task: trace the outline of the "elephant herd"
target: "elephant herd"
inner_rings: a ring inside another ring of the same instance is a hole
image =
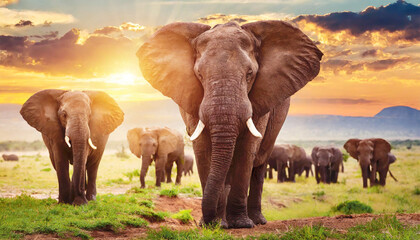
[[[273,146],[285,120],[290,106],[290,97],[318,75],[323,54],[312,40],[296,27],[282,21],[273,20],[254,22],[240,25],[234,21],[212,27],[204,24],[177,22],[162,27],[141,46],[137,53],[142,74],[153,87],[176,102],[192,143],[203,194],[201,224],[218,223],[227,228],[248,228],[267,222],[261,211],[261,202],[264,179],[269,161],[270,169],[278,169],[278,181],[294,181],[294,176],[311,170],[309,157],[298,146]],[[52,164],[57,173],[59,185],[59,202],[79,205],[95,199],[97,170],[109,135],[123,122],[124,114],[114,99],[104,92],[91,91],[43,90],[30,97],[21,108],[21,114],[28,123],[42,133],[42,137],[49,151]],[[187,165],[190,158],[185,156],[182,135],[166,128],[133,128],[127,134],[131,152],[143,160],[140,174],[141,186],[145,186],[144,178],[151,162],[155,161],[157,187],[163,180],[171,181],[170,174],[173,164],[177,164],[176,183],[180,183],[182,164]],[[376,183],[376,171],[380,176],[380,184],[384,185],[389,163],[388,156],[390,146],[376,139],[350,139],[345,146],[346,150],[358,160],[362,169],[364,185],[367,178]],[[321,147],[314,149],[311,156],[317,181],[336,182],[342,160],[336,149]],[[74,170],[71,182],[69,175],[69,164],[73,164]],[[287,155],[288,161],[276,160]],[[188,167],[184,174],[192,172],[192,167]],[[375,150],[381,146],[385,151]]]

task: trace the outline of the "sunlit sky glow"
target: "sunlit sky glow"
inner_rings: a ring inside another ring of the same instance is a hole
[[[213,25],[233,20],[243,23],[251,21],[274,19],[286,20],[298,26],[315,41],[324,54],[320,75],[292,97],[291,114],[328,114],[358,116],[372,116],[384,107],[404,105],[420,109],[420,6],[418,1],[388,1],[306,0],[288,1],[282,0],[248,1],[236,0],[220,1],[216,0],[206,1],[181,0],[139,1],[130,0],[120,1],[110,0],[106,1],[16,0],[0,0],[0,103],[22,104],[34,92],[47,88],[104,90],[120,102],[160,100],[166,98],[147,83],[141,75],[135,54],[140,45],[160,26],[175,21],[193,21]]]

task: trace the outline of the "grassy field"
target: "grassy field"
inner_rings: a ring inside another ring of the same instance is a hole
[[[153,200],[161,195],[191,197],[202,196],[196,169],[194,176],[182,177],[182,186],[176,187],[172,184],[163,184],[161,189],[154,188],[154,167],[150,168],[146,180],[147,190],[140,190],[138,172],[141,162],[131,154],[129,158],[120,158],[113,155],[106,155],[100,165],[97,183],[99,195],[97,201],[81,207],[56,204],[57,191],[58,187],[56,175],[48,157],[34,156],[22,156],[20,162],[0,162],[0,196],[17,198],[0,198],[0,238],[19,238],[27,234],[42,233],[57,233],[60,237],[77,236],[88,239],[91,230],[109,230],[117,233],[128,227],[146,227],[148,224],[170,218],[186,223],[192,221],[190,212],[187,208],[177,212],[163,212],[154,207]],[[357,161],[351,158],[345,163],[345,172],[339,174],[339,183],[329,185],[317,184],[314,178],[297,177],[296,183],[286,183],[278,184],[275,179],[266,181],[263,194],[263,212],[268,221],[323,216],[332,216],[344,214],[336,208],[340,203],[356,200],[364,206],[370,207],[374,214],[420,213],[420,146],[414,146],[410,149],[400,148],[392,149],[398,160],[390,168],[398,182],[388,177],[386,187],[378,187],[363,189],[360,171]],[[390,233],[394,232],[399,239],[413,239],[412,236],[418,236],[419,231],[418,226],[413,228],[404,228],[396,219],[388,217],[352,231],[360,233],[352,238],[322,227],[311,227],[296,229],[287,234],[280,235],[272,234],[260,239],[296,239],[298,235],[319,239],[332,238],[365,239],[370,237],[360,237],[362,232],[369,228],[381,229]],[[147,236],[151,239],[155,239],[188,236],[186,239],[200,238],[207,239],[221,238],[232,239],[233,237],[221,230],[193,230],[177,232],[167,229],[158,231],[150,230]],[[31,195],[42,200],[32,198],[26,195]],[[404,233],[398,232],[402,229]]]

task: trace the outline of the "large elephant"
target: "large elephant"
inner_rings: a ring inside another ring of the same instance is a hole
[[[19,157],[15,154],[2,154],[2,157],[4,161],[18,161],[19,159]]]
[[[184,176],[193,174],[194,159],[193,156],[189,155],[185,155],[184,160],[184,165],[183,170]]]
[[[267,223],[261,212],[261,196],[267,159],[270,155],[276,138],[288,112],[291,96],[315,77],[319,72],[322,53],[310,39],[297,28],[283,21],[260,21],[242,25],[232,22],[217,25],[212,28],[207,25],[196,23],[175,23],[164,26],[153,35],[137,52],[141,70],[146,80],[155,88],[174,100],[178,105],[188,133],[191,137],[203,192],[202,207],[203,218],[201,222],[205,224],[221,220],[222,227],[241,228]]]
[[[155,128],[135,128],[128,131],[127,136],[131,152],[138,157],[142,159],[142,163],[140,177],[141,188],[145,188],[145,177],[149,167],[153,160],[155,161],[156,181],[156,186],[161,187],[161,182],[165,180],[165,174],[168,182],[172,182],[171,173],[174,161],[177,165],[177,169],[176,184],[180,184],[182,174],[184,158],[184,145],[183,136],[178,131],[165,127],[161,128],[157,127]]]
[[[76,205],[86,204],[88,200],[94,200],[96,197],[96,180],[98,167],[108,139],[109,134],[123,122],[124,114],[114,99],[104,92],[98,91],[72,91],[49,89],[38,92],[32,96],[24,103],[20,112],[24,119],[33,127],[42,133],[43,140],[48,149],[52,164],[57,173],[59,188],[59,203],[72,203]],[[71,183],[69,176],[69,163],[73,165],[73,174]],[[85,193],[85,187],[87,181],[87,188]]]
[[[306,154],[304,149],[298,146],[294,145],[284,144],[274,146],[272,153],[268,160],[269,170],[269,178],[272,179],[272,169],[276,170],[278,173],[277,181],[279,182],[290,181],[295,182],[295,174],[301,174],[305,165],[307,165],[306,161]],[[286,174],[286,168],[287,170],[287,177]]]
[[[344,147],[349,154],[358,161],[361,168],[363,181],[363,186],[365,189],[368,185],[368,178],[370,181],[370,186],[376,185],[376,173],[379,172],[379,184],[383,186],[386,184],[386,177],[389,170],[389,165],[396,160],[390,154],[391,149],[391,145],[386,140],[379,138],[373,138],[369,139],[349,139],[344,145]]]
[[[325,146],[315,146],[312,151],[312,158],[315,168],[315,176],[317,183],[323,182],[328,184],[332,182],[333,183],[337,183],[339,170],[340,166],[342,167],[342,172],[344,172],[343,156],[341,150],[335,147]]]

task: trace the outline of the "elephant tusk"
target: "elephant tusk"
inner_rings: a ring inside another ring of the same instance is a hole
[[[97,148],[93,143],[90,137],[88,140],[89,145],[92,149],[96,150]]]
[[[191,135],[190,140],[193,141],[198,138],[204,129],[205,127],[204,123],[200,120],[199,120],[198,124],[193,134]]]
[[[70,149],[71,147],[71,145],[70,140],[68,136],[65,136],[64,140],[65,138],[65,143],[67,144]]]
[[[249,118],[246,122],[246,124],[252,135],[254,135],[256,137],[260,138],[262,137],[261,133],[257,130],[252,120],[252,118]]]

